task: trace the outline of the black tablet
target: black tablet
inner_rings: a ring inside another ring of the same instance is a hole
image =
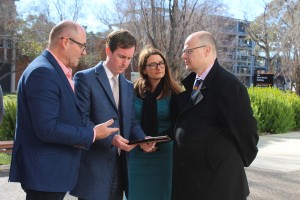
[[[171,140],[171,138],[167,136],[159,136],[155,137],[148,137],[144,139],[139,140],[129,141],[128,145],[136,144],[140,144],[145,143],[154,142],[158,143],[161,142],[165,142]]]

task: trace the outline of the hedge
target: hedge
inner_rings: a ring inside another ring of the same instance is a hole
[[[278,89],[274,88],[266,88],[250,87],[248,91],[250,98],[254,116],[258,123],[258,130],[260,134],[265,133],[269,133],[273,134],[280,133],[284,133],[289,131],[300,130],[300,97],[295,94],[291,92],[284,92]],[[2,124],[0,127],[0,140],[13,140],[15,130],[16,118],[16,95],[4,95],[4,101],[5,113]]]
[[[5,114],[3,118],[2,124],[0,126],[0,140],[13,140],[14,136],[15,129],[16,123],[16,110],[17,110],[16,106],[16,102],[17,100],[16,95],[5,95],[4,98],[4,104]]]
[[[296,130],[300,128],[300,98],[293,93],[289,92],[284,92],[278,89],[274,88],[259,88],[256,87],[248,89],[249,94],[254,115],[258,122],[258,128],[259,132],[276,133],[284,133],[289,131]]]

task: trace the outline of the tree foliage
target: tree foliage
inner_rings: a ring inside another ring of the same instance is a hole
[[[116,28],[124,28],[130,30],[136,37],[139,42],[138,48],[141,48],[147,44],[151,44],[164,52],[169,62],[172,73],[175,77],[180,79],[183,75],[185,71],[183,67],[184,65],[181,58],[182,51],[185,38],[194,31],[205,30],[212,32],[217,39],[223,37],[221,33],[221,28],[227,26],[223,19],[220,24],[219,20],[212,20],[218,15],[225,15],[227,7],[218,1],[208,0],[171,0],[167,1],[163,0],[135,0],[137,1],[126,0],[120,1],[114,0],[114,7],[111,9],[104,6],[100,8],[94,7],[90,5],[90,12],[97,16],[97,19],[107,26],[108,30],[104,35]],[[71,19],[75,21],[82,15],[84,7],[83,0],[66,1],[56,0],[42,1],[32,0],[29,6],[30,10],[27,13],[26,18],[23,17],[18,26],[19,27],[18,36],[19,49],[21,49],[21,55],[24,55],[32,59],[38,55],[47,45],[49,31],[53,25],[59,21],[66,19]],[[97,59],[99,60],[99,52],[104,47],[101,41],[106,39],[100,33],[87,33],[88,45],[88,55],[81,61],[82,68],[95,64]],[[136,56],[131,65],[132,70],[136,64]],[[94,41],[97,37],[100,41]],[[100,55],[104,59],[102,53]],[[91,9],[92,7],[96,10]]]
[[[300,5],[298,0],[274,0],[265,5],[264,12],[253,21],[247,30],[251,38],[257,43],[256,56],[266,60],[269,68],[269,72],[276,73],[274,74],[283,76],[286,81],[291,81],[293,87],[298,95],[300,95],[300,63],[299,59],[300,41],[300,22],[299,18],[300,12]]]
[[[247,31],[252,40],[257,43],[256,44],[255,55],[258,59],[258,60],[263,59],[267,64],[269,72],[273,73],[276,67],[275,66],[275,61],[279,53],[279,50],[277,45],[276,44],[278,40],[277,39],[279,36],[277,20],[275,19],[274,18],[270,4],[266,4],[264,10],[264,12],[259,16],[247,27]]]
[[[111,31],[114,27],[128,29],[136,36],[139,43],[140,49],[148,43],[164,52],[168,60],[172,72],[175,77],[180,78],[185,70],[181,67],[185,66],[182,62],[181,56],[184,42],[186,37],[193,32],[201,30],[205,30],[210,31],[217,35],[218,31],[214,30],[215,24],[209,23],[209,17],[212,13],[216,15],[223,14],[225,6],[217,1],[205,0],[171,0],[167,1],[163,0],[148,0],[150,1],[138,0],[134,1],[128,0],[121,1],[115,1],[115,6],[113,11],[109,11],[106,7],[101,9],[98,13],[98,19],[105,24],[106,24]]]
[[[3,56],[0,57],[0,69],[1,73],[0,76],[0,80],[4,78],[9,75],[10,71],[9,73],[5,68],[8,64],[14,63],[14,59],[12,55],[12,48],[15,44],[14,37],[16,27],[16,11],[14,6],[14,2],[9,0],[1,0],[0,3],[0,47],[5,47],[0,49]]]
[[[282,26],[281,31],[281,35],[285,35],[281,40],[280,46],[282,57],[281,55],[282,61],[281,70],[280,72],[285,75],[288,79],[292,81],[292,85],[295,89],[297,94],[300,95],[300,62],[299,58],[300,54],[300,21],[299,17],[300,13],[300,2],[291,0],[283,1],[276,0],[280,6],[282,4],[282,11],[281,22]]]
[[[35,15],[29,15],[25,20],[21,20],[20,22],[19,29],[17,33],[18,43],[18,47],[22,56],[26,56],[31,60],[38,56],[47,46],[49,33],[51,29],[54,25],[54,23],[50,21],[49,20],[46,15],[42,14],[41,14],[37,16]]]
[[[10,0],[1,0],[0,5],[0,36],[13,34],[13,32],[15,29],[15,22],[16,10],[14,9],[14,5],[12,1]]]

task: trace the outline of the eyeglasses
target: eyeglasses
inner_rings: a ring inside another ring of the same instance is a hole
[[[195,49],[206,47],[206,45],[202,45],[204,46],[200,46],[193,48],[182,50],[182,54],[186,54],[185,53],[189,56]]]
[[[71,38],[67,37],[66,38],[68,39],[79,46],[82,50],[82,51],[86,50],[86,46],[87,48],[86,44],[83,44]],[[61,37],[62,40],[64,37]]]
[[[165,68],[165,63],[164,62],[160,62],[158,63],[155,62],[151,63],[145,66],[150,66],[148,67],[152,70],[158,69],[158,66],[162,67],[160,68]]]

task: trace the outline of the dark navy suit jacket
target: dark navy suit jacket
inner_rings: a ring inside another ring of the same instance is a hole
[[[59,192],[65,192],[71,190],[74,186],[77,179],[82,149],[88,149],[93,141],[93,129],[84,127],[81,110],[77,103],[77,99],[62,69],[49,51],[46,50],[27,67],[19,81],[18,88],[17,118],[16,131],[13,149],[9,180],[13,182],[19,182],[24,186],[29,189],[40,191]]]
[[[112,127],[120,127],[120,133],[125,139],[132,140],[141,139],[145,137],[144,133],[135,118],[135,114],[133,104],[133,97],[134,95],[133,84],[127,80],[125,78],[121,73],[119,76],[119,90],[120,88],[119,112],[115,104],[113,95],[109,81],[103,66],[103,62],[101,62],[92,68],[78,72],[74,77],[75,83],[76,93],[78,97],[80,106],[82,108],[85,122],[90,125],[102,123],[110,119],[114,118],[115,122]],[[87,199],[108,200],[110,191],[117,148],[112,145],[112,140],[116,133],[96,142],[92,146],[89,151],[83,153],[78,182],[71,194]],[[126,177],[124,188],[127,193],[127,156],[128,154],[122,151],[121,155],[123,172]]]

